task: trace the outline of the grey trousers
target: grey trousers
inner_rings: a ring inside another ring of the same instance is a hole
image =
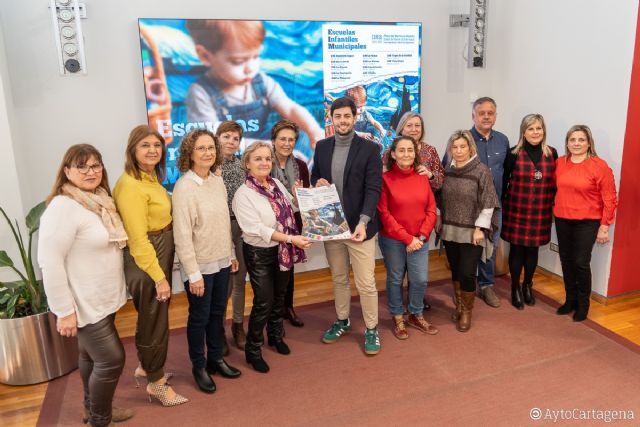
[[[247,270],[244,258],[243,251],[242,231],[239,226],[237,220],[233,219],[231,221],[232,237],[235,248],[235,254],[239,264],[239,270],[235,273],[231,273],[229,277],[228,294],[227,298],[231,298],[233,314],[231,319],[235,323],[243,323],[245,304],[245,293]]]
[[[148,382],[154,382],[160,380],[164,375],[164,366],[167,355],[169,335],[168,313],[169,301],[161,302],[156,299],[157,295],[154,280],[137,266],[128,249],[124,249],[124,264],[126,283],[138,315],[135,338],[138,358],[142,368],[146,371]],[[175,250],[172,229],[156,235],[149,235],[149,239],[155,250],[158,261],[170,285]]]
[[[84,405],[90,412],[89,423],[94,426],[106,426],[111,422],[112,414],[112,402],[118,381],[123,369],[125,361],[125,352],[114,324],[115,314],[111,314],[98,322],[78,329],[79,361],[79,369],[83,384],[84,394]]]

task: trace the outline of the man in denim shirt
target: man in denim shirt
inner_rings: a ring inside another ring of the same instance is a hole
[[[502,194],[504,163],[509,147],[509,140],[505,135],[493,129],[497,116],[496,109],[496,103],[491,97],[482,97],[473,102],[472,113],[472,119],[475,125],[470,129],[477,146],[477,154],[481,162],[488,166],[492,173],[497,195],[501,201]],[[480,262],[478,270],[478,277],[479,295],[490,307],[500,307],[500,301],[493,289],[495,281],[495,265],[497,248],[502,222],[501,212],[498,216],[499,227],[494,236],[495,249],[491,258],[484,263]]]

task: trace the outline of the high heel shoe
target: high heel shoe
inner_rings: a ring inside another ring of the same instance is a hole
[[[189,399],[181,395],[176,393],[174,398],[170,400],[167,396],[167,393],[170,387],[168,385],[153,383],[149,383],[147,386],[147,391],[150,404],[154,399],[159,401],[162,405],[166,407],[175,406],[189,402]]]
[[[116,423],[126,421],[134,416],[134,411],[130,409],[113,406],[112,409],[112,417],[111,422]],[[86,425],[89,421],[90,415],[90,411],[88,408],[84,408],[84,415],[82,421]]]
[[[147,372],[143,375],[139,374],[137,368],[133,374],[133,379],[136,383],[136,388],[140,388],[140,381],[148,379],[147,378]],[[165,385],[170,385],[172,384],[168,381],[176,375],[172,372],[165,372],[163,376],[162,377],[164,380]]]

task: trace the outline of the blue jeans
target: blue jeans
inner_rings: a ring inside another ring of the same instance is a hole
[[[402,300],[402,284],[405,271],[407,271],[410,284],[409,295],[409,313],[417,315],[422,314],[424,306],[423,301],[424,296],[427,286],[428,264],[428,243],[425,243],[421,249],[411,253],[407,253],[405,244],[400,241],[379,235],[379,245],[382,253],[387,275],[386,283],[388,306],[392,315],[402,315],[404,310]]]
[[[200,297],[191,294],[188,281],[184,282],[189,305],[189,314],[187,324],[187,336],[190,358],[194,368],[205,368],[207,360],[211,362],[223,359],[223,336],[224,332],[223,325],[226,308],[227,295],[230,270],[229,266],[214,274],[203,274],[204,294]],[[205,355],[205,341],[207,350]]]
[[[493,237],[494,248],[492,256],[485,262],[480,261],[478,268],[478,287],[481,288],[494,285],[495,283],[495,272],[496,256],[502,223],[502,216],[500,211],[497,216],[498,222],[498,228]]]

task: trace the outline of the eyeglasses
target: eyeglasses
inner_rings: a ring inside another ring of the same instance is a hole
[[[194,148],[194,151],[196,151],[201,154],[203,154],[208,151],[215,153],[216,151],[216,147],[214,146],[202,146]]]
[[[97,163],[99,164],[89,165],[77,165],[72,167],[76,168],[81,174],[88,174],[91,169],[96,174],[102,172],[104,167],[102,166],[104,165]]]

